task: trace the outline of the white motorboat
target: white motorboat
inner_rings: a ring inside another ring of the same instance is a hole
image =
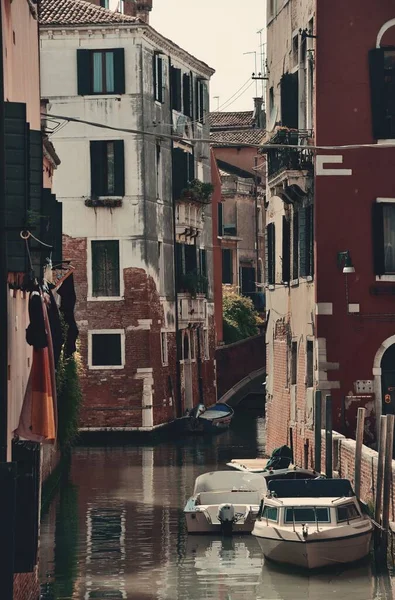
[[[243,472],[258,473],[265,477],[266,481],[268,482],[274,479],[314,479],[318,477],[322,477],[322,475],[315,470],[307,469],[291,464],[286,468],[273,468],[267,465],[270,459],[232,459],[231,462],[227,463],[227,466],[235,470]]]
[[[227,535],[234,533],[251,533],[262,499],[267,490],[265,478],[258,474],[229,471],[218,471],[203,474],[196,479],[193,495],[188,501],[184,510],[188,532],[201,534],[220,533]]]
[[[273,480],[268,483],[268,491],[263,501],[252,533],[256,536],[266,558],[274,561],[311,569],[338,564],[352,563],[368,555],[373,531],[373,522],[362,510],[349,481],[345,479],[310,479],[308,480]]]

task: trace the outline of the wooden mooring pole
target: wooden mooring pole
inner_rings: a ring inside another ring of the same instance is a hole
[[[325,412],[326,410],[325,427],[325,436],[326,440],[325,449],[325,473],[328,478],[332,478],[333,474],[333,470],[332,443],[332,400],[331,395],[326,395]]]
[[[361,472],[362,450],[364,431],[364,426],[366,410],[365,408],[360,407],[358,408],[357,417],[356,440],[355,457],[355,474],[354,481],[355,493],[358,499],[360,498],[361,492]]]
[[[381,524],[382,508],[383,482],[384,466],[384,462],[386,443],[387,417],[382,414],[380,418],[379,441],[378,459],[377,478],[376,486],[375,509],[375,514],[374,516],[376,523]],[[375,546],[378,547],[380,543],[380,530],[376,529],[375,534]]]
[[[314,426],[315,436],[314,459],[314,469],[319,473],[321,473],[321,457],[322,439],[321,435],[322,427],[322,398],[321,391],[317,390],[315,393],[315,399]]]
[[[392,465],[394,430],[395,415],[387,415],[386,419],[387,422],[385,453],[383,492],[382,528],[381,545],[381,556],[385,558],[388,544],[389,516],[391,493]]]

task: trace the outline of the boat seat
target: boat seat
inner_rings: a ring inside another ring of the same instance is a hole
[[[259,505],[261,501],[261,493],[257,491],[249,491],[245,492],[237,491],[233,492],[229,491],[225,491],[221,492],[200,492],[198,499],[200,505],[216,505],[226,503],[246,505]]]

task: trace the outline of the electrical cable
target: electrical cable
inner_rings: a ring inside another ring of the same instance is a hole
[[[249,77],[246,82],[231,96],[218,107],[216,111],[212,111],[215,112],[221,112],[221,109],[241,91],[251,80]]]
[[[235,98],[229,103],[229,101],[226,105],[226,107],[224,104],[223,108],[227,109],[242,96],[244,95],[246,91],[247,91],[251,88],[254,83],[254,81],[251,81],[249,86],[248,86]]]

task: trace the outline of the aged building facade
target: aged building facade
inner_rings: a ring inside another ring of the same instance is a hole
[[[189,142],[190,138],[208,138],[208,86],[213,70],[165,38],[140,19],[117,13],[78,0],[44,1],[41,10],[41,49],[42,93],[49,115],[62,117],[67,124],[53,136],[58,152],[65,156],[56,174],[55,189],[64,204],[64,254],[77,266],[76,279],[79,300],[76,311],[85,370],[83,382],[84,398],[81,427],[88,430],[113,428],[150,430],[173,419],[201,400],[208,404],[215,401],[213,350],[215,346],[213,299],[210,189],[203,184],[210,182],[210,157],[208,144]]]
[[[298,2],[292,0],[268,2],[268,140],[284,145],[284,149],[269,149],[267,184],[267,298],[268,322],[267,335],[268,361],[267,406],[268,450],[282,443],[293,441],[296,461],[311,462],[314,417],[313,398],[315,388],[333,397],[333,429],[354,436],[357,407],[365,406],[368,411],[366,441],[374,444],[377,419],[381,413],[394,412],[392,371],[393,333],[392,199],[395,191],[389,172],[395,158],[395,150],[384,143],[394,144],[392,124],[395,103],[392,95],[394,42],[393,5],[385,0],[376,4],[374,16],[370,15],[368,2]],[[313,154],[308,147],[312,145],[320,146]],[[285,147],[299,144],[299,149]]]

